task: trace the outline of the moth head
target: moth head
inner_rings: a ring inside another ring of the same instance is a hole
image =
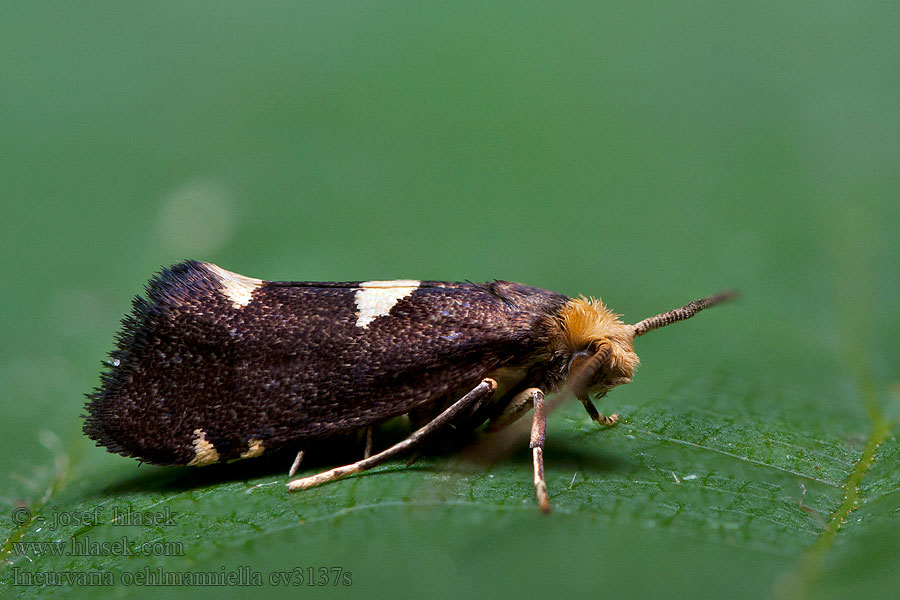
[[[569,387],[579,396],[602,395],[615,386],[630,382],[639,363],[639,359],[633,348],[634,338],[653,330],[690,317],[704,309],[734,297],[736,293],[727,291],[692,302],[684,306],[650,317],[632,325],[623,322],[598,299],[582,297],[568,301],[560,311],[557,318],[556,350],[569,356],[566,373]]]
[[[563,307],[558,316],[559,332],[557,339],[558,349],[568,356],[567,374],[586,373],[586,379],[580,386],[590,395],[601,394],[618,385],[630,382],[639,363],[639,359],[633,348],[634,336],[632,326],[621,321],[618,315],[609,310],[599,299],[581,297],[570,301]]]

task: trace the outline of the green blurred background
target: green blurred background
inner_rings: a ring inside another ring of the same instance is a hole
[[[5,3],[0,28],[0,194],[2,227],[0,377],[3,424],[0,446],[4,591],[27,598],[46,591],[92,597],[98,588],[11,586],[11,569],[133,571],[145,568],[286,570],[337,565],[352,573],[353,586],[302,589],[330,596],[439,596],[804,597],[896,597],[900,556],[900,447],[893,436],[898,404],[900,206],[900,5],[894,2],[757,2],[740,5],[693,2],[490,3]],[[601,401],[602,412],[620,412],[624,423],[609,432],[591,426],[577,405],[553,414],[546,457],[555,513],[545,518],[535,509],[526,450],[488,471],[469,473],[442,456],[290,496],[283,492],[287,464],[252,460],[231,470],[156,469],[95,449],[81,432],[82,395],[97,384],[99,368],[132,297],[158,268],[185,258],[208,260],[247,275],[273,280],[508,279],[572,294],[598,295],[630,322],[729,286],[742,290],[741,301],[639,341],[643,366],[633,382]],[[17,526],[9,516],[17,504],[36,515],[101,506],[169,507],[181,516],[173,530],[135,528],[129,536],[186,543],[185,557],[21,557],[14,552],[15,541],[122,536],[110,525],[42,532],[34,520]],[[180,589],[183,594],[238,597],[246,588]],[[118,597],[151,597],[159,588],[119,588]]]

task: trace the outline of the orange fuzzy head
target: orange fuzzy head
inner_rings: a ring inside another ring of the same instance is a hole
[[[575,393],[582,396],[604,393],[615,386],[630,382],[640,361],[633,347],[634,338],[654,329],[691,317],[699,311],[734,297],[734,292],[723,292],[643,320],[633,325],[625,323],[598,299],[582,297],[568,301],[557,314],[554,341],[554,351],[568,355],[568,374],[580,379],[573,386]]]
[[[633,375],[640,361],[633,347],[633,326],[622,322],[617,314],[608,309],[599,299],[581,297],[570,301],[563,307],[558,316],[559,329],[556,341],[557,349],[571,355],[568,372],[572,373],[582,368],[588,360],[604,347],[608,348],[603,364],[592,379],[586,383],[588,394],[601,394],[615,386],[630,382]]]

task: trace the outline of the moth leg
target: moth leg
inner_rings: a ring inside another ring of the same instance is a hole
[[[373,428],[370,426],[366,428],[366,441],[364,453],[364,459],[370,458],[372,452],[373,442]]]
[[[516,395],[496,418],[492,419],[487,429],[489,431],[496,431],[505,427],[519,419],[529,410],[534,409],[530,441],[533,457],[534,479],[535,491],[540,509],[545,513],[550,511],[549,495],[544,475],[543,452],[546,435],[546,413],[543,392],[538,388],[529,388]]]
[[[550,512],[550,504],[548,491],[544,476],[543,448],[545,443],[546,421],[546,414],[544,400],[544,395],[538,388],[532,388],[533,408],[533,419],[530,440],[533,457],[534,479],[535,490],[540,510],[545,513]]]
[[[519,419],[534,406],[535,396],[538,393],[542,394],[541,390],[537,388],[528,388],[517,394],[513,397],[500,414],[491,419],[486,431],[491,432],[495,432],[506,427]]]
[[[486,377],[474,388],[427,424],[414,432],[406,439],[377,454],[352,464],[336,468],[311,476],[290,481],[287,486],[290,491],[314,487],[353,474],[362,472],[385,462],[396,454],[406,451],[415,446],[424,438],[445,425],[456,416],[484,397],[494,393],[497,387],[496,381]]]
[[[614,426],[618,421],[618,414],[614,414],[607,417],[598,412],[598,411],[588,396],[579,397],[591,419],[604,426]]]
[[[297,455],[289,471],[288,478],[292,477],[297,471],[303,459],[305,451],[305,447],[304,449],[300,450]]]

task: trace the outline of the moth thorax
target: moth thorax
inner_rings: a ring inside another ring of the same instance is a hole
[[[639,359],[633,348],[633,326],[623,322],[598,299],[584,297],[568,301],[560,311],[557,318],[556,349],[570,355],[569,368],[570,373],[577,367],[580,361],[594,355],[604,344],[609,347],[608,357],[589,388],[592,393],[601,392],[613,387],[630,381],[639,363]]]

